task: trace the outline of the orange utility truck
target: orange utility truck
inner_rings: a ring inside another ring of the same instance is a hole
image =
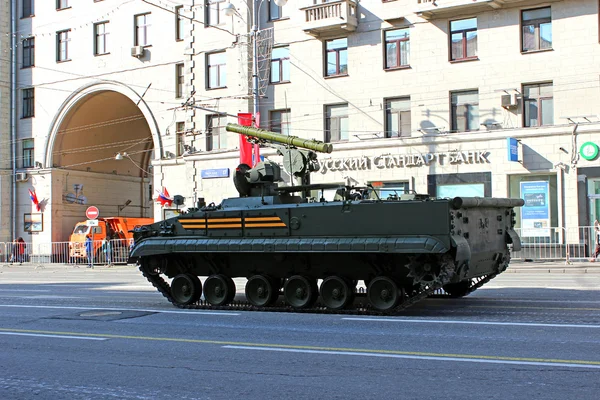
[[[153,218],[110,217],[105,218],[98,218],[98,226],[89,226],[87,221],[78,222],[70,236],[69,243],[69,256],[72,262],[85,262],[87,256],[85,246],[85,242],[87,234],[92,235],[95,262],[101,263],[104,257],[102,248],[104,237],[111,241],[112,259],[115,262],[126,262],[128,257],[129,245],[134,235],[130,232],[135,226],[150,224],[154,222]]]

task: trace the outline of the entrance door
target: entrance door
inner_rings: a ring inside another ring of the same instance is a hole
[[[589,225],[592,226],[597,219],[600,220],[600,179],[588,179],[588,185],[587,189],[588,199]]]

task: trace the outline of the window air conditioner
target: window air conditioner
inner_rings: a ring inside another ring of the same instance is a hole
[[[140,58],[141,57],[144,55],[144,47],[140,46],[133,46],[131,49],[131,56],[134,57]]]
[[[518,103],[518,95],[516,94],[507,94],[501,96],[501,106],[504,108],[512,108],[517,107]]]
[[[25,172],[17,172],[15,176],[17,182],[22,182],[27,181],[27,173]]]

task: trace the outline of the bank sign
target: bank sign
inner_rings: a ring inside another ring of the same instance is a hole
[[[355,171],[379,169],[392,169],[428,166],[433,163],[454,165],[455,164],[487,164],[491,161],[488,160],[489,151],[456,151],[454,152],[446,152],[403,155],[389,155],[367,156],[342,158],[322,159],[318,160],[320,167],[320,171],[323,175],[331,171]]]

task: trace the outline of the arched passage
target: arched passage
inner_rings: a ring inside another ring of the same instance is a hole
[[[53,237],[66,239],[75,223],[85,218],[82,214],[87,206],[94,205],[100,209],[101,217],[117,216],[138,217],[152,217],[152,168],[150,163],[156,152],[161,153],[160,138],[154,117],[147,105],[137,93],[125,85],[112,81],[83,87],[68,98],[61,106],[51,126],[43,165],[52,170],[53,197],[62,201],[53,203],[53,219],[60,215],[60,220],[53,223]]]

